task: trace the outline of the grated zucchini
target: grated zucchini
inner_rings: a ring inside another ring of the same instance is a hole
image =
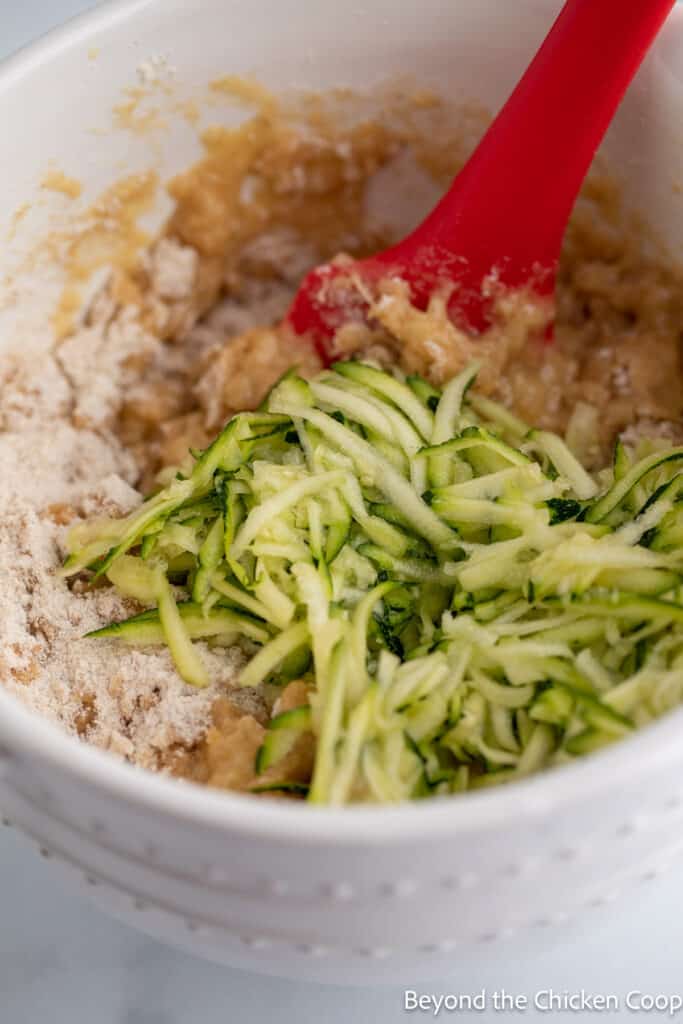
[[[314,803],[395,802],[504,783],[608,745],[683,701],[683,448],[631,449],[619,442],[612,467],[590,475],[575,453],[587,447],[529,427],[493,401],[471,391],[477,366],[469,366],[441,392],[421,378],[388,374],[372,364],[340,363],[309,383],[288,372],[275,386],[258,412],[235,415],[186,476],[178,477],[125,518],[80,524],[70,532],[63,574],[106,575],[113,587],[149,609],[88,635],[136,645],[166,644],[184,681],[199,687],[210,681],[195,640],[227,645],[242,639],[258,648],[239,676],[243,686],[280,685],[302,675],[309,685],[310,704],[273,718],[257,759],[258,773],[279,764],[304,732],[314,736],[317,751],[310,787],[286,777],[253,790],[298,793]]]

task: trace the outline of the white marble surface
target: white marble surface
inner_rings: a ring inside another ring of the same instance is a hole
[[[434,1020],[428,1013],[403,1013],[403,988],[352,990],[289,983],[206,964],[164,947],[106,919],[87,905],[82,895],[63,888],[29,844],[9,829],[0,829],[0,1024],[253,1024],[274,1020],[281,1024],[316,1022],[386,1024],[404,1019]],[[615,994],[623,1004],[617,1013],[553,1013],[551,1019],[569,1021],[591,1017],[628,1021],[633,1016],[623,1005],[625,994],[634,988],[655,995],[683,994],[683,869],[673,876],[641,888],[627,905],[613,908],[603,919],[588,918],[586,934],[529,959],[492,952],[490,960],[464,968],[455,961],[449,977],[419,989],[424,993],[478,993],[483,987],[532,997],[540,990]],[[68,17],[94,5],[92,0],[0,0],[0,57]],[[475,1021],[499,1019],[546,1020],[552,1015],[532,1010],[495,1014],[490,1009],[485,1013],[441,1013],[438,1019]],[[671,1019],[665,1013],[633,1014],[634,1018]],[[405,988],[419,988],[413,979],[405,977]],[[674,1019],[683,1020],[683,1010]]]

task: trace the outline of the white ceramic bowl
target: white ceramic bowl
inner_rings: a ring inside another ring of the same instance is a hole
[[[507,788],[399,808],[313,809],[211,792],[141,772],[69,738],[0,691],[0,804],[6,817],[38,842],[42,851],[88,887],[98,903],[123,920],[200,955],[266,972],[343,981],[414,978],[446,971],[452,961],[498,945],[496,955],[561,935],[566,924],[617,898],[633,898],[633,887],[671,865],[683,847],[683,712],[676,713],[621,745],[565,769]],[[559,8],[558,0],[346,0],[192,0],[124,0],[78,20],[11,60],[0,74],[0,121],[11,144],[2,157],[3,220],[30,194],[49,160],[78,173],[94,191],[131,169],[152,162],[152,143],[119,131],[93,136],[92,126],[106,125],[122,88],[134,82],[136,65],[156,53],[167,57],[190,92],[218,74],[251,72],[271,87],[367,86],[400,71],[450,94],[477,99],[495,109],[508,92]],[[627,192],[674,251],[683,236],[683,202],[677,192],[683,179],[683,11],[678,10],[636,82],[606,143],[607,154],[625,177]],[[165,173],[191,163],[198,149],[189,132],[180,130],[153,150]],[[48,211],[34,211],[31,229],[37,238]],[[13,260],[12,247],[2,248],[2,271]],[[11,331],[11,317],[4,319],[0,344]]]

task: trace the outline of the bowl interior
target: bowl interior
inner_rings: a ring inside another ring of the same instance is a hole
[[[181,117],[167,116],[158,131],[135,133],[117,126],[111,112],[152,66],[162,68],[175,88],[188,98],[205,90],[208,82],[227,73],[253,77],[274,91],[350,86],[363,90],[397,76],[416,81],[456,100],[480,102],[494,112],[504,100],[560,8],[560,0],[522,0],[502,6],[498,0],[426,0],[398,5],[392,0],[310,4],[303,0],[202,0],[190,6],[182,0],[127,0],[104,5],[11,60],[0,74],[0,115],[13,142],[3,161],[4,204],[0,216],[0,232],[14,235],[0,256],[0,276],[9,275],[57,217],[64,217],[64,197],[40,192],[40,181],[52,165],[84,182],[83,205],[126,173],[154,168],[163,179],[192,163],[200,153],[197,130]],[[626,195],[676,255],[683,239],[683,134],[683,85],[679,71],[683,38],[683,13],[679,8],[637,78],[610,131],[604,150],[611,167],[623,179]],[[22,744],[101,780],[136,789],[139,799],[163,799],[176,809],[190,810],[191,802],[162,779],[140,780],[138,775],[95,751],[83,749],[43,723],[39,724],[1,692],[0,740]],[[241,799],[204,794],[196,805],[209,815],[237,813],[292,821],[293,808],[249,809]],[[505,798],[488,792],[462,802],[487,817]],[[0,316],[0,351],[14,339],[17,311],[8,307]],[[547,806],[543,779],[524,786],[535,808]],[[653,747],[652,737],[674,734],[669,721],[633,743]],[[33,204],[19,231],[13,231],[14,212],[26,201]],[[161,200],[148,219],[152,229],[169,210]],[[236,114],[218,107],[207,118],[224,122]],[[624,758],[623,753],[609,751],[605,760]],[[57,294],[45,288],[46,304]],[[324,833],[324,815],[315,815]],[[587,769],[577,766],[566,778]]]

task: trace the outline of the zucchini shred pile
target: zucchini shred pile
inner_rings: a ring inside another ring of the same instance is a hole
[[[220,648],[243,642],[253,654],[240,675],[240,685],[252,687],[302,678],[310,683],[309,704],[274,716],[257,758],[256,772],[272,771],[304,733],[314,733],[317,753],[309,788],[282,778],[273,788],[303,792],[312,803],[387,802],[451,793],[514,779],[612,743],[683,700],[683,471],[683,449],[642,441],[634,452],[617,443],[613,466],[592,477],[558,435],[532,430],[502,407],[470,390],[478,368],[471,365],[439,392],[420,377],[403,377],[364,363],[346,361],[308,381],[289,373],[275,386],[259,411],[237,414],[192,465],[125,518],[85,522],[72,529],[64,575],[88,572],[109,581],[148,610],[89,634],[135,645],[167,644],[182,679],[197,687],[209,682],[198,639]]]

